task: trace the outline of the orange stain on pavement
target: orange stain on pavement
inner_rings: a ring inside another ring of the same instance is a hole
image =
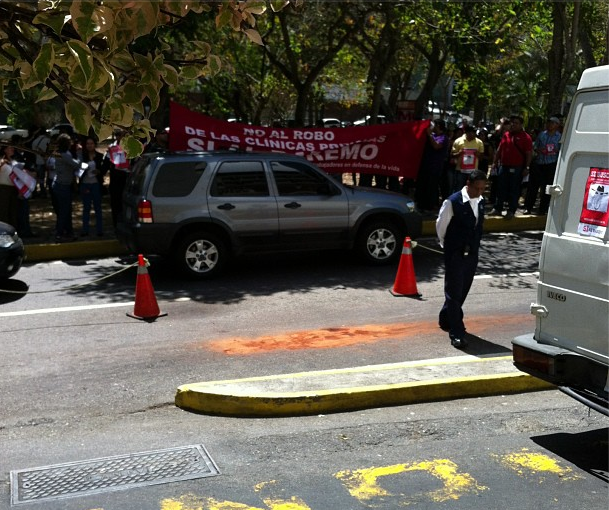
[[[288,351],[314,349],[328,349],[360,345],[372,344],[388,340],[406,340],[410,337],[437,334],[443,336],[447,334],[440,330],[436,322],[424,321],[417,322],[339,327],[290,332],[253,338],[237,337],[214,340],[202,346],[215,352],[219,352],[230,355],[249,355],[283,350]],[[521,314],[513,316],[496,316],[474,317],[468,320],[466,324],[471,331],[475,331],[477,335],[481,335],[486,331],[494,329],[500,324],[503,328],[507,325],[520,325],[526,322]]]

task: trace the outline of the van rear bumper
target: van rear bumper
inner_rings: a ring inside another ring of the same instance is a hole
[[[609,396],[607,390],[609,371],[608,366],[569,350],[554,346],[538,343],[531,334],[518,337],[512,341],[513,349],[513,358],[515,367],[526,373],[556,385],[565,393],[588,406],[604,414],[609,416]]]

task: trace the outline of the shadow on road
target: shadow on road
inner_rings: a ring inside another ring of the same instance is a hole
[[[513,353],[510,349],[475,335],[471,334],[467,334],[466,337],[469,343],[462,349],[465,353],[475,356],[485,358],[483,357],[503,356]]]
[[[29,288],[27,284],[20,280],[12,278],[4,281],[0,281],[0,305],[9,303],[17,301],[27,294]]]
[[[387,266],[373,267],[364,264],[353,253],[344,251],[313,252],[246,256],[233,259],[222,276],[211,280],[196,280],[184,278],[172,262],[158,257],[150,257],[149,273],[158,298],[167,300],[184,298],[207,303],[234,303],[251,296],[266,296],[278,293],[308,293],[323,289],[340,291],[345,289],[390,290],[394,284],[399,262]],[[503,276],[536,271],[540,235],[517,234],[490,234],[486,236],[480,256],[479,274],[495,276],[488,285],[504,289],[532,287],[535,283],[529,279]],[[68,266],[81,267],[92,283],[75,286],[58,277],[55,282],[50,275],[49,282],[73,294],[105,299],[109,296],[117,300],[133,299],[137,272],[135,265],[138,259],[135,255],[115,259],[112,264],[99,265],[81,260],[65,261]],[[435,238],[420,239],[421,247],[412,251],[417,283],[433,282],[444,277],[443,257]],[[424,249],[423,245],[434,250]],[[0,299],[8,299],[0,295]]]
[[[531,439],[537,444],[550,451],[583,470],[599,478],[605,482],[609,482],[609,451],[607,447],[609,435],[609,427],[578,433],[559,433],[532,437]]]

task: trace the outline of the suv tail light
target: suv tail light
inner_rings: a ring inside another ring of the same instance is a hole
[[[143,199],[138,203],[137,212],[138,222],[143,223],[153,223],[152,204],[150,201]]]

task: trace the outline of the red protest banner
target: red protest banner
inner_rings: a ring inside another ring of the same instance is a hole
[[[174,150],[203,150],[236,149],[248,151],[280,152],[301,155],[329,173],[358,173],[375,174],[416,178],[426,140],[426,130],[430,121],[417,121],[369,126],[342,128],[306,128],[298,129],[252,126],[245,124],[226,122],[191,111],[172,101],[170,108],[170,126],[169,149]]]

